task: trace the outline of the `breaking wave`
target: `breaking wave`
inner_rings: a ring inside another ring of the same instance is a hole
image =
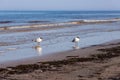
[[[16,29],[29,28],[38,28],[43,27],[56,26],[66,26],[75,25],[89,23],[87,24],[92,23],[105,23],[112,22],[116,22],[120,21],[120,18],[113,18],[115,19],[111,19],[97,20],[83,20],[75,21],[67,22],[57,23],[53,23],[39,24],[32,25],[18,26],[14,26],[4,27],[0,27],[0,30],[5,30]]]

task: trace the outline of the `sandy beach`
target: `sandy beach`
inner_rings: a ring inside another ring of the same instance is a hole
[[[22,64],[22,60],[21,62],[18,66],[18,64],[11,66],[10,64],[6,65],[6,68],[1,68],[0,71],[0,80],[120,80],[120,43],[119,41],[115,42],[103,44],[101,45],[97,45],[80,49],[78,50],[74,50],[63,52],[59,53],[61,54],[50,55],[38,60],[36,57],[36,61],[31,63],[32,64],[28,63],[34,60],[31,59],[26,61],[26,64]],[[15,64],[14,62],[13,64]]]

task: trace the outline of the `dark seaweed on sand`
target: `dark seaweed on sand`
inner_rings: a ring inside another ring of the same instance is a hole
[[[20,74],[29,73],[39,69],[40,70],[42,71],[40,72],[49,71],[56,71],[61,67],[64,65],[68,65],[73,64],[77,62],[81,62],[96,61],[102,61],[107,59],[112,58],[119,56],[120,56],[120,46],[117,46],[117,47],[102,49],[98,49],[98,51],[101,51],[101,54],[96,54],[92,55],[89,57],[82,57],[84,58],[74,57],[72,59],[72,57],[68,59],[63,60],[55,61],[41,62],[34,64],[20,65],[15,67],[1,68],[0,70],[0,74],[6,73],[7,74]]]
[[[116,46],[118,47],[110,48],[102,49],[98,49],[98,51],[101,51],[105,53],[90,55],[93,57],[100,60],[103,60],[116,57],[119,56],[120,56],[120,46]]]

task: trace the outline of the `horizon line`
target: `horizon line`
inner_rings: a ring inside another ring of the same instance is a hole
[[[0,10],[1,11],[120,11],[120,10]]]

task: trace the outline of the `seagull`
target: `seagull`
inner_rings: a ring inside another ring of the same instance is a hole
[[[71,41],[75,43],[75,46],[73,47],[78,47],[78,44],[80,40],[80,38],[78,36],[76,37]]]
[[[41,37],[37,37],[39,38],[36,38],[35,43],[36,41],[39,45],[43,40],[43,38]],[[34,41],[34,40],[33,39],[33,41]]]

